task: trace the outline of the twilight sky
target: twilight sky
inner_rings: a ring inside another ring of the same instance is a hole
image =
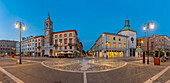
[[[31,35],[36,36],[40,35],[44,35],[44,22],[47,18],[48,12],[50,13],[50,17],[54,24],[53,23],[54,32],[66,30],[71,30],[76,29],[78,32],[78,36],[82,42],[84,47],[84,50],[88,51],[102,33],[103,32],[116,33],[124,27],[126,17],[127,15],[130,21],[130,25],[133,29],[137,31],[137,38],[145,35],[143,30],[142,29],[144,23],[149,21],[153,21],[155,25],[155,29],[151,30],[150,31],[150,36],[154,34],[163,35],[167,35],[170,37],[170,5],[170,0],[0,0],[0,40],[19,40],[19,29],[14,28],[14,25],[17,20],[21,21],[25,23],[27,28],[25,31],[22,31],[22,36],[27,37]]]

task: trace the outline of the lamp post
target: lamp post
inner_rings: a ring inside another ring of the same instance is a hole
[[[25,30],[26,28],[24,23],[19,21],[17,21],[15,25],[16,29],[17,28],[19,27],[20,29],[20,57],[19,64],[22,64],[21,57],[21,29]],[[19,25],[18,24],[19,22]]]
[[[149,22],[145,23],[143,29],[146,30],[147,29],[147,38],[148,36],[147,41],[147,53],[148,55],[147,60],[147,64],[149,64],[149,28],[153,29],[154,27],[154,26],[152,22]],[[145,24],[147,27],[146,29]]]

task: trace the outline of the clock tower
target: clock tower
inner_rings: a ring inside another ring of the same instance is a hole
[[[45,32],[44,37],[44,41],[45,47],[48,47],[53,44],[52,43],[53,29],[53,23],[50,19],[49,12],[47,18],[47,19],[44,23],[44,30]]]

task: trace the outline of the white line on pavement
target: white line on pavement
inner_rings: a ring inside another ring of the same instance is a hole
[[[170,83],[170,80],[169,80],[164,83]]]
[[[84,83],[88,83],[87,82],[86,72],[83,72],[84,79]]]
[[[24,83],[24,82],[13,75],[8,72],[2,68],[0,66],[0,71],[7,75],[8,76],[17,83]]]
[[[170,66],[167,67],[163,70],[151,78],[144,82],[145,83],[151,83],[155,80],[157,79],[163,74],[170,68]]]

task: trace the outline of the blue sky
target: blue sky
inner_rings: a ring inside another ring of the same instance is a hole
[[[141,37],[145,35],[143,30],[142,29],[144,23],[149,21],[153,21],[155,25],[155,29],[151,30],[150,31],[150,36],[154,34],[163,35],[168,35],[170,38],[170,24],[169,26],[170,20],[170,1],[168,0],[163,0],[165,1],[159,0],[0,0],[0,40],[19,40],[19,29],[14,28],[14,25],[17,20],[21,21],[25,23],[27,28],[25,31],[22,31],[22,36],[26,37],[32,35],[34,36],[39,35],[44,35],[44,22],[47,18],[48,12],[49,12],[51,17],[50,17],[54,24],[53,23],[54,28],[54,32],[59,31],[76,29],[78,32],[78,36],[82,42],[84,47],[84,50],[88,51],[93,44],[94,44],[97,39],[102,33],[103,32],[116,33],[123,28],[126,17],[127,15],[129,19],[131,27],[135,30],[137,31],[137,37]]]

